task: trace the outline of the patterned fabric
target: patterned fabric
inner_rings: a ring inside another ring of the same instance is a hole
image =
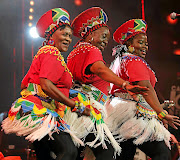
[[[102,24],[106,24],[108,20],[108,18],[105,12],[99,7],[93,7],[91,8],[90,8],[86,10],[80,14],[73,20],[72,24],[73,32],[74,30],[73,34],[78,37],[84,37],[86,34],[87,33],[95,26],[101,25]],[[96,29],[94,27],[94,29],[92,31]],[[98,26],[97,29],[99,28]]]
[[[122,44],[130,38],[135,35],[141,33],[146,33],[147,27],[147,25],[145,21],[141,19],[134,19],[130,20],[121,25],[118,29],[114,32],[113,37],[116,42]]]
[[[46,34],[50,31],[55,27],[58,29],[61,25],[65,24],[70,25],[70,18],[69,14],[65,9],[61,8],[55,8],[48,11],[49,12],[44,13],[38,21],[36,27],[40,36],[44,38],[45,38]],[[57,26],[58,24],[58,27],[56,27]]]
[[[108,128],[104,122],[104,118],[106,117],[106,112],[105,114],[104,106],[105,102],[107,102],[108,98],[106,95],[92,85],[86,85],[84,84],[80,85],[76,84],[73,89],[70,90],[70,98],[76,101],[78,101],[82,103],[87,107],[91,108],[90,117],[86,116],[84,116],[78,117],[77,115],[70,111],[69,107],[63,118],[71,127],[71,130],[75,133],[78,138],[84,140],[86,136],[90,133],[94,133],[96,138],[91,142],[87,142],[86,144],[90,146],[95,148],[100,145],[102,145],[102,147],[107,149],[106,142],[105,140],[109,141],[115,149],[115,153],[120,153],[121,149],[117,142],[115,140]]]
[[[57,109],[62,108],[59,110],[66,109],[63,104],[56,102],[48,97],[42,90],[39,85],[33,84],[29,84],[28,88],[22,91],[21,93],[22,97],[17,99],[12,105],[10,110],[9,111],[8,118],[3,121],[2,123],[2,127],[5,133],[7,134],[11,133],[15,133],[20,136],[26,136],[26,139],[32,142],[36,140],[40,140],[41,139],[49,133],[50,137],[53,132],[63,131],[67,131],[70,130],[70,126],[63,120],[60,114],[59,115]],[[50,106],[54,105],[54,107],[48,108],[46,108],[46,104],[47,102]]]

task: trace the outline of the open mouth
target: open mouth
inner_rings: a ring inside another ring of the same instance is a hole
[[[146,50],[140,50],[143,55],[146,55]]]
[[[69,43],[64,42],[63,45],[66,45],[64,46],[69,47]]]

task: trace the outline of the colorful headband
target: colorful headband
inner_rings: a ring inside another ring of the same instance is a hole
[[[52,34],[61,26],[65,24],[70,25],[70,18],[69,14],[65,9],[61,8],[56,8],[52,9],[48,11],[44,14],[41,17],[38,21],[36,27],[40,37],[45,38],[47,34]]]
[[[108,20],[108,18],[105,12],[99,7],[92,7],[79,14],[73,21],[71,27],[72,25],[73,31],[74,36],[85,38],[88,34],[101,27],[106,26],[107,26],[106,24]]]
[[[134,19],[130,20],[121,25],[114,33],[113,35],[113,39],[118,43],[123,44],[129,39],[137,34],[142,33],[146,33],[147,29],[147,25],[145,21],[141,19]]]

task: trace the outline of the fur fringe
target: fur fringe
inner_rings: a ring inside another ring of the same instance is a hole
[[[105,123],[106,123],[110,130],[114,135],[119,135],[116,138],[118,142],[121,142],[131,138],[135,138],[134,143],[134,144],[138,145],[148,141],[155,141],[153,140],[160,141],[165,141],[166,145],[170,148],[170,134],[168,130],[154,117],[150,119],[142,117],[138,118],[136,116],[136,110],[137,110],[136,106],[136,102],[129,100],[124,100],[117,97],[116,97],[114,98],[113,98],[109,105],[106,106],[107,116],[106,120],[105,118]]]

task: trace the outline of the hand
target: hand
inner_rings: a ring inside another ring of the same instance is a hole
[[[179,117],[172,115],[168,114],[164,117],[163,122],[167,123],[172,127],[175,129],[179,129],[175,126],[180,126],[180,122]]]
[[[87,107],[85,107],[85,109],[82,114],[82,115],[89,116],[90,116],[91,109]]]
[[[137,94],[147,95],[149,95],[145,92],[150,90],[146,87],[141,86],[137,85],[126,85],[125,89],[126,89],[128,93],[132,96],[134,100],[138,101],[140,99],[137,98]]]

